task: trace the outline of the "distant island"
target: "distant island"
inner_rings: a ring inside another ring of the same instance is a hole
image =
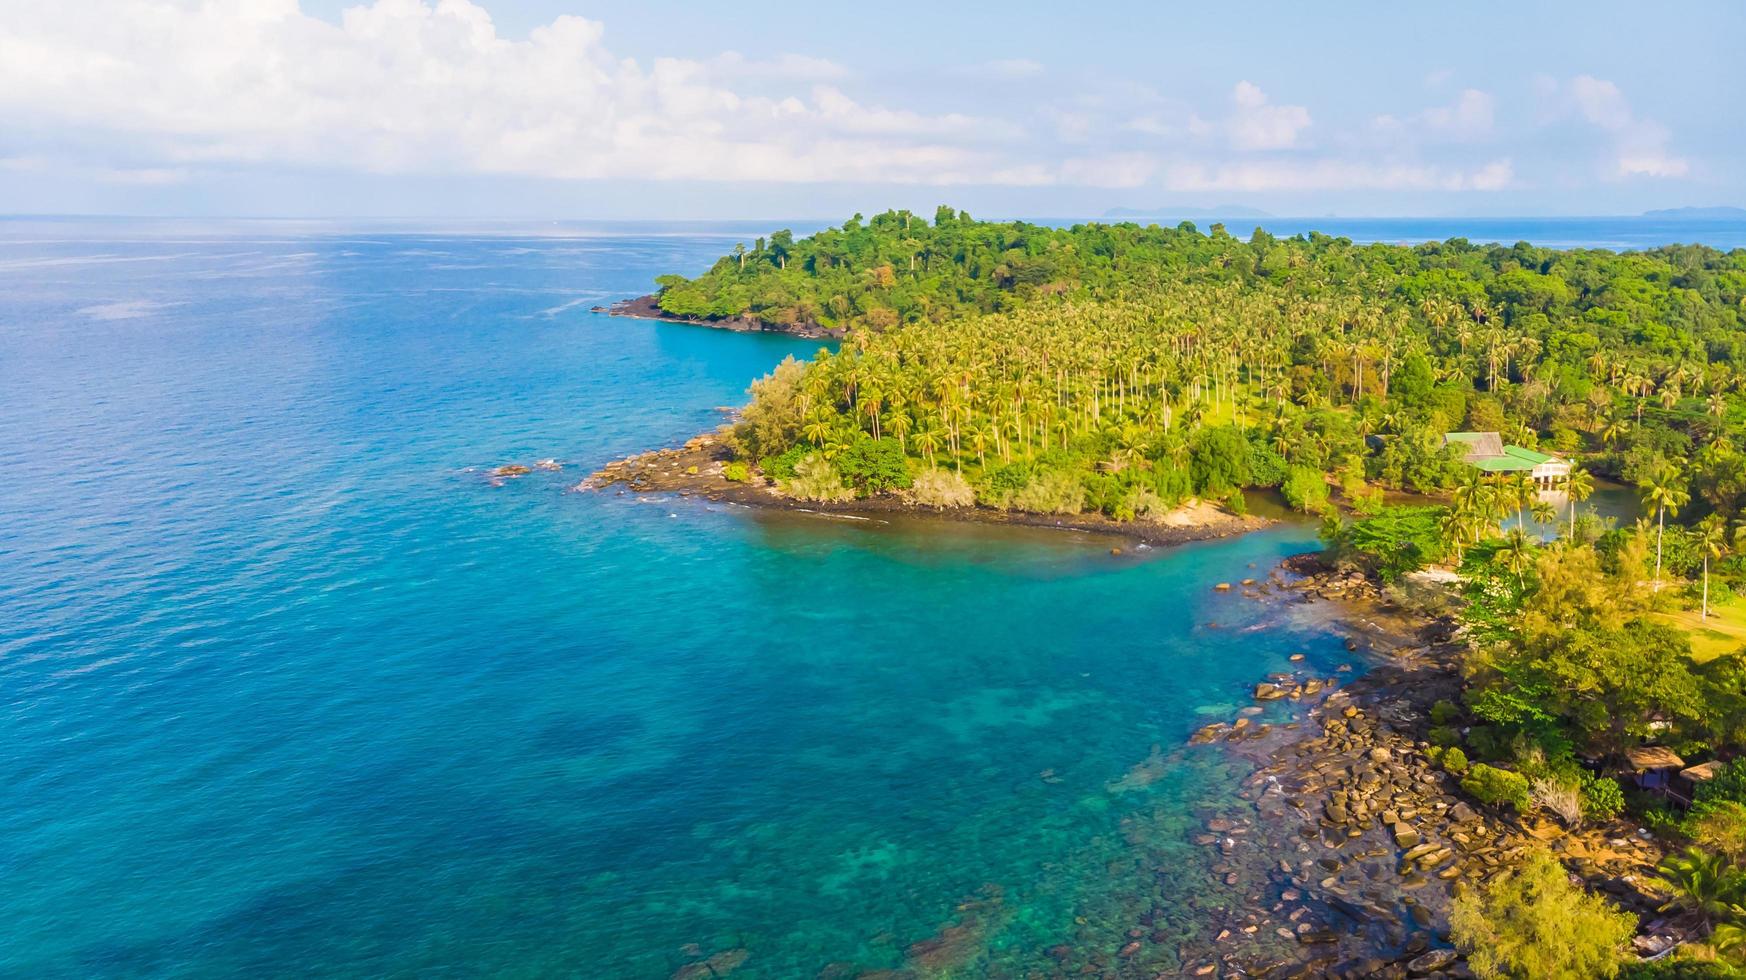
[[[1746,252],[1676,245],[1630,253],[1448,242],[1364,245],[1326,235],[1232,237],[1222,226],[984,222],[944,206],[931,219],[893,210],[798,239],[785,230],[736,248],[694,279],[672,273],[625,313],[843,338],[840,348],[785,361],[756,383],[734,422],[685,446],[609,465],[586,483],[824,510],[904,509],[1108,530],[1161,541],[1244,529],[1245,490],[1266,489],[1322,521],[1323,565],[1386,594],[1409,577],[1430,590],[1456,642],[1443,665],[1402,685],[1445,684],[1452,694],[1395,727],[1405,740],[1363,751],[1392,778],[1457,794],[1432,804],[1332,790],[1298,769],[1284,774],[1308,793],[1306,835],[1341,843],[1384,821],[1403,877],[1425,884],[1424,925],[1445,931],[1476,966],[1491,961],[1499,935],[1525,928],[1517,952],[1556,934],[1581,947],[1557,952],[1582,975],[1613,976],[1623,960],[1685,944],[1699,957],[1731,956],[1746,928],[1746,632],[1746,486]],[[1647,518],[1620,528],[1581,509],[1601,477],[1635,487]],[[1326,729],[1339,751],[1363,728],[1350,707]],[[1418,976],[1449,964],[1435,948],[1408,970]],[[1238,728],[1211,727],[1207,739],[1242,741]],[[1391,505],[1384,494],[1405,492],[1423,502]],[[1404,753],[1419,770],[1387,769]]]
[[[1746,219],[1746,209],[1729,206],[1709,206],[1707,207],[1687,207],[1651,210],[1643,212],[1642,217],[1685,219]]]

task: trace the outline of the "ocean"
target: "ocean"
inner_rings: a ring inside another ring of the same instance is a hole
[[[715,427],[754,377],[817,343],[594,315],[589,307],[645,291],[657,273],[699,270],[734,242],[725,228],[442,228],[21,220],[0,222],[0,745],[0,975],[27,977],[401,975],[708,976],[704,962],[743,978],[837,975],[908,966],[972,975],[1024,975],[1057,943],[1118,951],[1138,920],[1165,937],[1124,963],[1164,971],[1220,895],[1190,834],[1229,800],[1246,767],[1182,742],[1200,724],[1232,718],[1263,674],[1299,668],[1326,675],[1351,660],[1338,635],[1313,616],[1210,586],[1266,573],[1279,558],[1314,547],[1314,526],[1296,521],[1238,539],[1118,556],[1089,535],[911,520],[849,521],[571,488],[601,462]],[[563,468],[497,482],[492,467],[547,459]]]

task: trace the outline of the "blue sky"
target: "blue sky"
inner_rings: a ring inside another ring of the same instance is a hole
[[[1124,208],[1247,206],[1282,215],[1616,214],[1683,205],[1746,204],[1746,113],[1741,107],[1746,4],[1698,2],[1660,10],[1616,3],[1324,4],[948,4],[602,3],[585,0],[230,0],[82,0],[74,5],[0,0],[0,212],[324,216],[478,216],[524,218],[806,218],[950,202],[982,214],[1071,217]]]

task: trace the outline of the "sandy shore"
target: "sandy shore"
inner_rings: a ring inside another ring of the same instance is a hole
[[[578,484],[576,490],[669,494],[789,511],[852,515],[902,514],[976,523],[1082,531],[1110,536],[1114,547],[1142,543],[1159,546],[1232,536],[1269,526],[1271,520],[1251,515],[1238,515],[1208,502],[1185,506],[1156,521],[1116,521],[1099,514],[1045,515],[978,507],[937,508],[920,506],[892,494],[839,503],[804,501],[784,496],[756,475],[751,483],[730,481],[721,474],[731,455],[714,434],[704,434],[675,449],[656,450],[610,463]]]

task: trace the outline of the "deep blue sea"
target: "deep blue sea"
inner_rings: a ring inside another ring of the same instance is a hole
[[[711,955],[743,979],[922,965],[967,976],[1024,974],[1057,942],[1116,950],[1141,914],[1175,936],[1193,933],[1206,860],[1185,836],[1246,770],[1213,752],[1179,748],[1193,727],[1234,715],[1254,681],[1300,651],[1323,673],[1349,656],[1323,625],[1209,586],[1255,575],[1314,540],[1298,523],[1231,541],[1113,557],[1107,542],[1073,534],[914,522],[859,523],[569,489],[598,463],[711,428],[757,374],[813,343],[593,315],[591,305],[644,291],[656,273],[701,269],[734,238],[665,232],[339,230],[261,223],[232,226],[0,221],[0,887],[0,975],[21,977],[492,974],[665,978]],[[494,485],[488,468],[549,458],[564,468]],[[1132,960],[1134,970],[1171,967],[1167,942]]]

